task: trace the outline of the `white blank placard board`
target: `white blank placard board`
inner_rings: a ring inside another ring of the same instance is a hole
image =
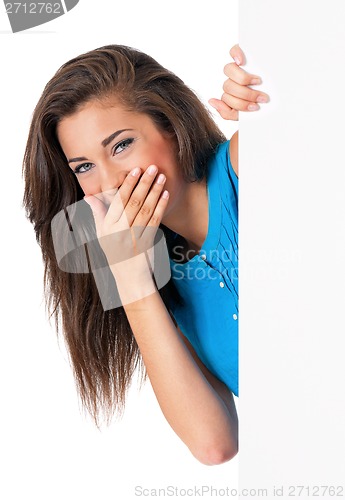
[[[270,102],[254,113],[240,112],[239,131],[240,190],[239,194],[240,298],[240,399],[241,403],[239,476],[241,488],[267,488],[267,498],[282,498],[320,496],[326,498],[345,495],[345,364],[344,360],[345,328],[345,196],[344,127],[345,103],[343,92],[345,77],[345,3],[340,0],[325,1],[299,0],[242,0],[239,7],[239,42],[246,55],[245,71],[262,76],[263,84],[254,87],[270,94]]]

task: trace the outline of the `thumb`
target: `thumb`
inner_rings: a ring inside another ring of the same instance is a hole
[[[218,99],[213,98],[208,101],[211,106],[216,109],[219,114],[223,119],[228,120],[237,121],[238,119],[238,111],[234,109],[229,106],[223,101]]]
[[[208,100],[208,103],[215,109],[219,112],[219,99],[213,98],[212,98]]]
[[[84,201],[90,206],[95,222],[96,225],[96,229],[100,227],[100,225],[103,221],[107,212],[107,210],[105,206],[96,196],[90,195],[91,196],[86,196],[84,197]]]

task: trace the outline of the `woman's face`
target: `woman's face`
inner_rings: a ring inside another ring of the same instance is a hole
[[[175,145],[172,139],[159,131],[149,116],[127,111],[119,104],[109,105],[95,101],[90,101],[79,109],[76,113],[61,120],[57,128],[57,136],[70,167],[74,173],[85,195],[97,195],[106,205],[110,204],[113,193],[108,192],[120,187],[128,173],[134,168],[138,166],[144,171],[152,164],[158,166],[158,173],[164,173],[166,177],[165,189],[170,192],[169,203],[165,213],[175,205],[185,184],[182,174],[176,160]]]

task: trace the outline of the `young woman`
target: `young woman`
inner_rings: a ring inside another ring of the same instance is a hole
[[[108,421],[115,411],[123,410],[127,390],[136,369],[149,378],[161,408],[168,422],[198,460],[209,465],[223,463],[236,455],[238,448],[238,423],[233,394],[238,395],[237,362],[238,289],[237,266],[237,132],[228,143],[202,103],[182,81],[147,55],[128,47],[112,45],[86,53],[64,64],[46,86],[34,112],[28,139],[23,168],[25,183],[24,205],[41,247],[45,264],[45,284],[48,305],[55,316],[57,330],[60,317],[81,400],[97,424],[102,410]],[[121,300],[121,306],[104,311],[93,274],[63,272],[59,267],[55,253],[51,223],[55,215],[74,203],[83,201],[91,208],[95,232]],[[222,98],[209,100],[224,118],[237,120],[239,110],[247,110],[262,98],[261,103],[267,101],[267,95],[248,87],[255,77],[238,66],[245,60],[241,49],[236,45],[230,52],[237,62],[225,66],[226,81]],[[163,230],[169,252],[170,282],[159,291],[145,252],[133,252],[139,245],[149,250],[153,236],[159,227]],[[129,249],[125,229],[138,230]],[[117,234],[116,243],[107,237]],[[135,257],[127,258],[130,249]]]

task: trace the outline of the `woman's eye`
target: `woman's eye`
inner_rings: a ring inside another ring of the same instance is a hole
[[[85,163],[76,167],[74,171],[75,174],[79,174],[87,172],[93,168],[93,164],[91,163]]]
[[[128,138],[116,144],[113,149],[113,155],[118,154],[122,152],[126,149],[133,143],[134,139],[132,138]]]

